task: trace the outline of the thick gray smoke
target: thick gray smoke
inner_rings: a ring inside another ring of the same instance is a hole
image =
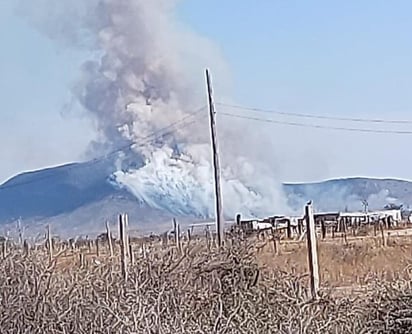
[[[216,83],[225,82],[228,72],[215,46],[205,39],[193,33],[178,22],[175,15],[176,1],[164,0],[58,0],[33,0],[21,6],[21,10],[37,28],[62,45],[76,48],[90,54],[90,59],[82,64],[79,79],[73,87],[73,95],[86,111],[95,118],[101,141],[92,145],[95,154],[109,151],[133,142],[132,154],[128,151],[119,156],[119,163],[115,178],[119,185],[127,188],[141,200],[153,206],[184,214],[191,213],[206,217],[212,216],[214,211],[211,156],[209,145],[208,119],[206,109],[189,118],[199,106],[206,104],[204,81],[204,68],[209,65],[214,73],[220,74]],[[279,184],[274,180],[275,172],[261,154],[267,151],[270,138],[261,133],[251,133],[245,121],[219,123],[219,136],[221,141],[223,190],[225,212],[228,217],[240,212],[246,215],[264,215],[287,210]],[[168,135],[150,136],[163,128],[186,117],[188,121],[170,129]],[[217,84],[215,90],[221,95],[224,90]]]

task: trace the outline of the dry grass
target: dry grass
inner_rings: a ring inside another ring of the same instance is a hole
[[[347,243],[340,239],[333,242],[329,240],[318,242],[318,249],[320,268],[321,281],[325,284],[332,286],[341,286],[364,285],[377,279],[387,281],[409,277],[412,263],[412,238],[408,237],[394,237],[390,238],[386,247],[382,247],[382,242],[380,237],[371,237],[367,238],[348,238]],[[283,242],[280,246],[280,252],[275,256],[270,242],[258,256],[260,264],[272,268],[276,268],[298,274],[302,274],[307,272],[307,250],[305,242]]]
[[[269,246],[256,256],[255,245],[233,238],[222,251],[211,249],[202,241],[185,245],[183,254],[171,246],[148,245],[149,252],[145,258],[136,252],[136,262],[129,270],[129,278],[127,282],[121,277],[118,259],[101,256],[96,263],[94,253],[86,257],[86,264],[80,267],[78,255],[60,254],[49,264],[45,252],[40,249],[25,258],[18,249],[0,261],[0,269],[3,278],[0,282],[0,333],[409,333],[412,325],[412,287],[405,267],[411,241],[400,239],[384,248],[377,246],[370,239],[361,243],[349,240],[349,246],[328,243],[320,244],[320,258],[322,277],[335,285],[355,283],[358,276],[374,288],[360,296],[332,296],[328,286],[324,285],[320,301],[309,301],[305,280],[306,254],[304,244],[288,243],[281,246],[281,254],[274,256]],[[366,279],[368,270],[372,270],[382,280]],[[387,271],[392,274],[379,275]]]

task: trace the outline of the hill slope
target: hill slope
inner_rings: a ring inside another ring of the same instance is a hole
[[[131,227],[137,227],[141,231],[163,231],[177,212],[187,212],[186,208],[175,208],[174,213],[156,208],[138,200],[126,190],[119,187],[110,177],[114,171],[110,164],[88,162],[88,163],[71,164],[22,174],[11,179],[0,186],[0,224],[7,225],[20,218],[29,229],[36,232],[44,230],[44,224],[51,223],[56,231],[62,235],[96,233],[101,231],[106,220],[115,222],[118,213],[129,212]],[[389,203],[407,204],[412,203],[412,182],[399,180],[387,179],[351,178],[304,184],[284,184],[283,188],[291,208],[297,212],[301,212],[303,206],[309,199],[313,200],[316,210],[358,210],[362,208],[361,199],[368,199],[370,209],[378,209]],[[182,221],[193,221],[201,218],[186,213],[177,218]],[[273,214],[279,213],[274,205]]]
[[[362,200],[367,200],[370,209],[382,209],[387,203],[400,204],[404,204],[405,207],[412,203],[412,182],[403,180],[389,179],[357,178],[344,178],[314,183],[298,184],[284,184],[284,188],[290,206],[296,208],[303,205],[307,200],[312,199],[317,210],[325,211],[338,210],[360,210],[362,207]]]
[[[120,188],[111,180],[110,176],[114,171],[109,164],[80,163],[82,164],[72,164],[21,174],[11,179],[0,186],[0,224],[7,225],[20,218],[25,226],[29,225],[28,232],[36,232],[44,230],[43,226],[47,223],[53,224],[54,230],[60,234],[83,234],[101,231],[106,220],[114,222],[119,213],[128,212],[131,219],[130,223],[132,227],[138,218],[140,228],[167,220],[169,223],[172,215],[149,207],[143,203],[139,202],[135,197],[125,190]]]

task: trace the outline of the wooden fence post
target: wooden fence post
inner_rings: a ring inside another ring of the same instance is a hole
[[[143,258],[145,259],[147,258],[147,254],[145,241],[144,240],[141,247]]]
[[[241,226],[241,214],[237,214],[236,217],[235,222],[236,220],[236,226],[239,227]]]
[[[24,253],[25,256],[29,256],[30,252],[30,247],[26,239],[25,239],[23,243],[23,247]]]
[[[162,246],[163,248],[167,247],[168,243],[168,241],[169,237],[168,232],[166,232],[161,235],[161,240]]]
[[[3,258],[4,260],[7,256],[7,237],[5,237],[3,242],[2,245],[2,252]]]
[[[183,248],[181,236],[181,231],[179,223],[177,226],[178,238],[178,249],[181,254],[183,253]]]
[[[50,225],[48,225],[47,228],[47,240],[49,256],[49,261],[50,263],[53,259],[53,246],[51,233],[50,229]]]
[[[180,228],[179,224],[175,218],[173,218],[173,225],[175,238],[175,242],[177,250],[181,253],[182,251],[180,236]]]
[[[21,226],[21,221],[22,220],[18,219],[17,226],[19,238],[19,245],[21,246],[23,243],[23,234]]]
[[[290,239],[292,238],[292,234],[291,225],[290,218],[287,223],[287,238]]]
[[[80,268],[83,268],[84,266],[85,261],[83,252],[80,249],[79,258],[79,264]]]
[[[99,243],[99,239],[96,238],[95,242],[96,248],[96,256],[99,257],[100,257],[100,250]]]
[[[111,257],[113,257],[113,250],[112,237],[109,225],[109,223],[110,222],[106,221],[106,230],[108,241],[110,256]]]
[[[318,299],[319,283],[319,268],[317,248],[316,238],[315,223],[312,204],[310,201],[305,208],[305,214],[307,226],[306,225],[307,235],[308,259],[310,275],[310,282],[311,294],[313,299]]]
[[[326,227],[324,219],[322,219],[321,222],[321,231],[322,239],[325,239],[326,237]]]
[[[210,252],[211,248],[210,250],[211,247],[210,246],[210,231],[208,225],[205,230],[205,234],[207,247],[208,252]]]
[[[177,248],[179,238],[178,233],[178,224],[175,218],[173,218],[173,231],[175,239],[175,244]]]
[[[133,267],[134,264],[134,255],[132,245],[129,241],[129,250],[130,258],[130,262]]]
[[[278,249],[276,240],[276,236],[274,228],[272,226],[271,230],[273,245],[275,255],[276,254],[278,254]]]
[[[348,228],[346,219],[345,219],[342,226],[343,230],[343,236],[345,244],[346,245],[348,245],[347,236],[347,228]]]
[[[128,276],[127,263],[127,249],[126,251],[127,243],[127,236],[125,220],[123,219],[124,217],[123,215],[119,215],[119,228],[121,255],[120,253],[121,259],[121,267],[122,275],[125,281],[127,281]]]
[[[126,256],[128,257],[130,255],[129,252],[129,244],[128,227],[128,214],[124,214],[123,217],[124,222],[125,240],[125,246]]]
[[[386,241],[384,229],[384,222],[382,222],[381,224],[380,222],[380,226],[382,241],[382,247],[386,247],[386,243],[387,243]]]

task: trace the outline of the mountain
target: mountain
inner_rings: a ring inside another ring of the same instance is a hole
[[[178,208],[172,213],[139,200],[126,190],[120,187],[110,176],[114,171],[113,164],[93,162],[77,163],[20,174],[12,178],[0,186],[0,223],[4,228],[14,226],[19,217],[29,233],[44,232],[44,224],[51,224],[54,231],[62,235],[96,234],[102,231],[106,220],[114,225],[119,214],[125,212],[129,213],[129,224],[141,232],[159,232],[169,228],[173,217],[184,223],[201,220],[201,218],[192,216],[183,208]],[[358,210],[362,208],[361,200],[367,199],[370,209],[379,209],[388,203],[402,204],[407,205],[412,203],[412,182],[402,180],[361,178],[350,178],[324,181],[324,182],[300,184],[284,184],[283,188],[290,207],[297,212],[301,212],[304,204],[311,198],[313,202],[317,211],[339,210]],[[276,207],[273,208],[274,214],[278,214]],[[176,212],[181,212],[181,215],[176,217]]]
[[[139,201],[127,191],[118,187],[109,176],[114,172],[113,165],[100,163],[89,162],[72,164],[17,175],[0,186],[0,224],[10,227],[11,223],[20,219],[27,228],[28,232],[32,234],[44,231],[45,224],[51,224],[56,233],[63,235],[96,234],[103,230],[105,221],[109,221],[114,225],[119,214],[125,212],[129,213],[129,222],[131,226],[139,226],[143,232],[152,225],[163,229],[166,223],[170,224],[172,215],[157,209],[152,208]]]
[[[412,202],[412,182],[404,180],[367,178],[355,177],[357,178],[345,178],[313,183],[295,184],[284,184],[283,186],[287,197],[289,206],[293,208],[302,207],[308,199],[313,199],[315,210],[322,211],[342,211],[346,209],[350,211],[361,210],[363,207],[362,201],[366,199],[369,209],[382,209],[385,205],[390,204],[403,205],[406,209]]]

